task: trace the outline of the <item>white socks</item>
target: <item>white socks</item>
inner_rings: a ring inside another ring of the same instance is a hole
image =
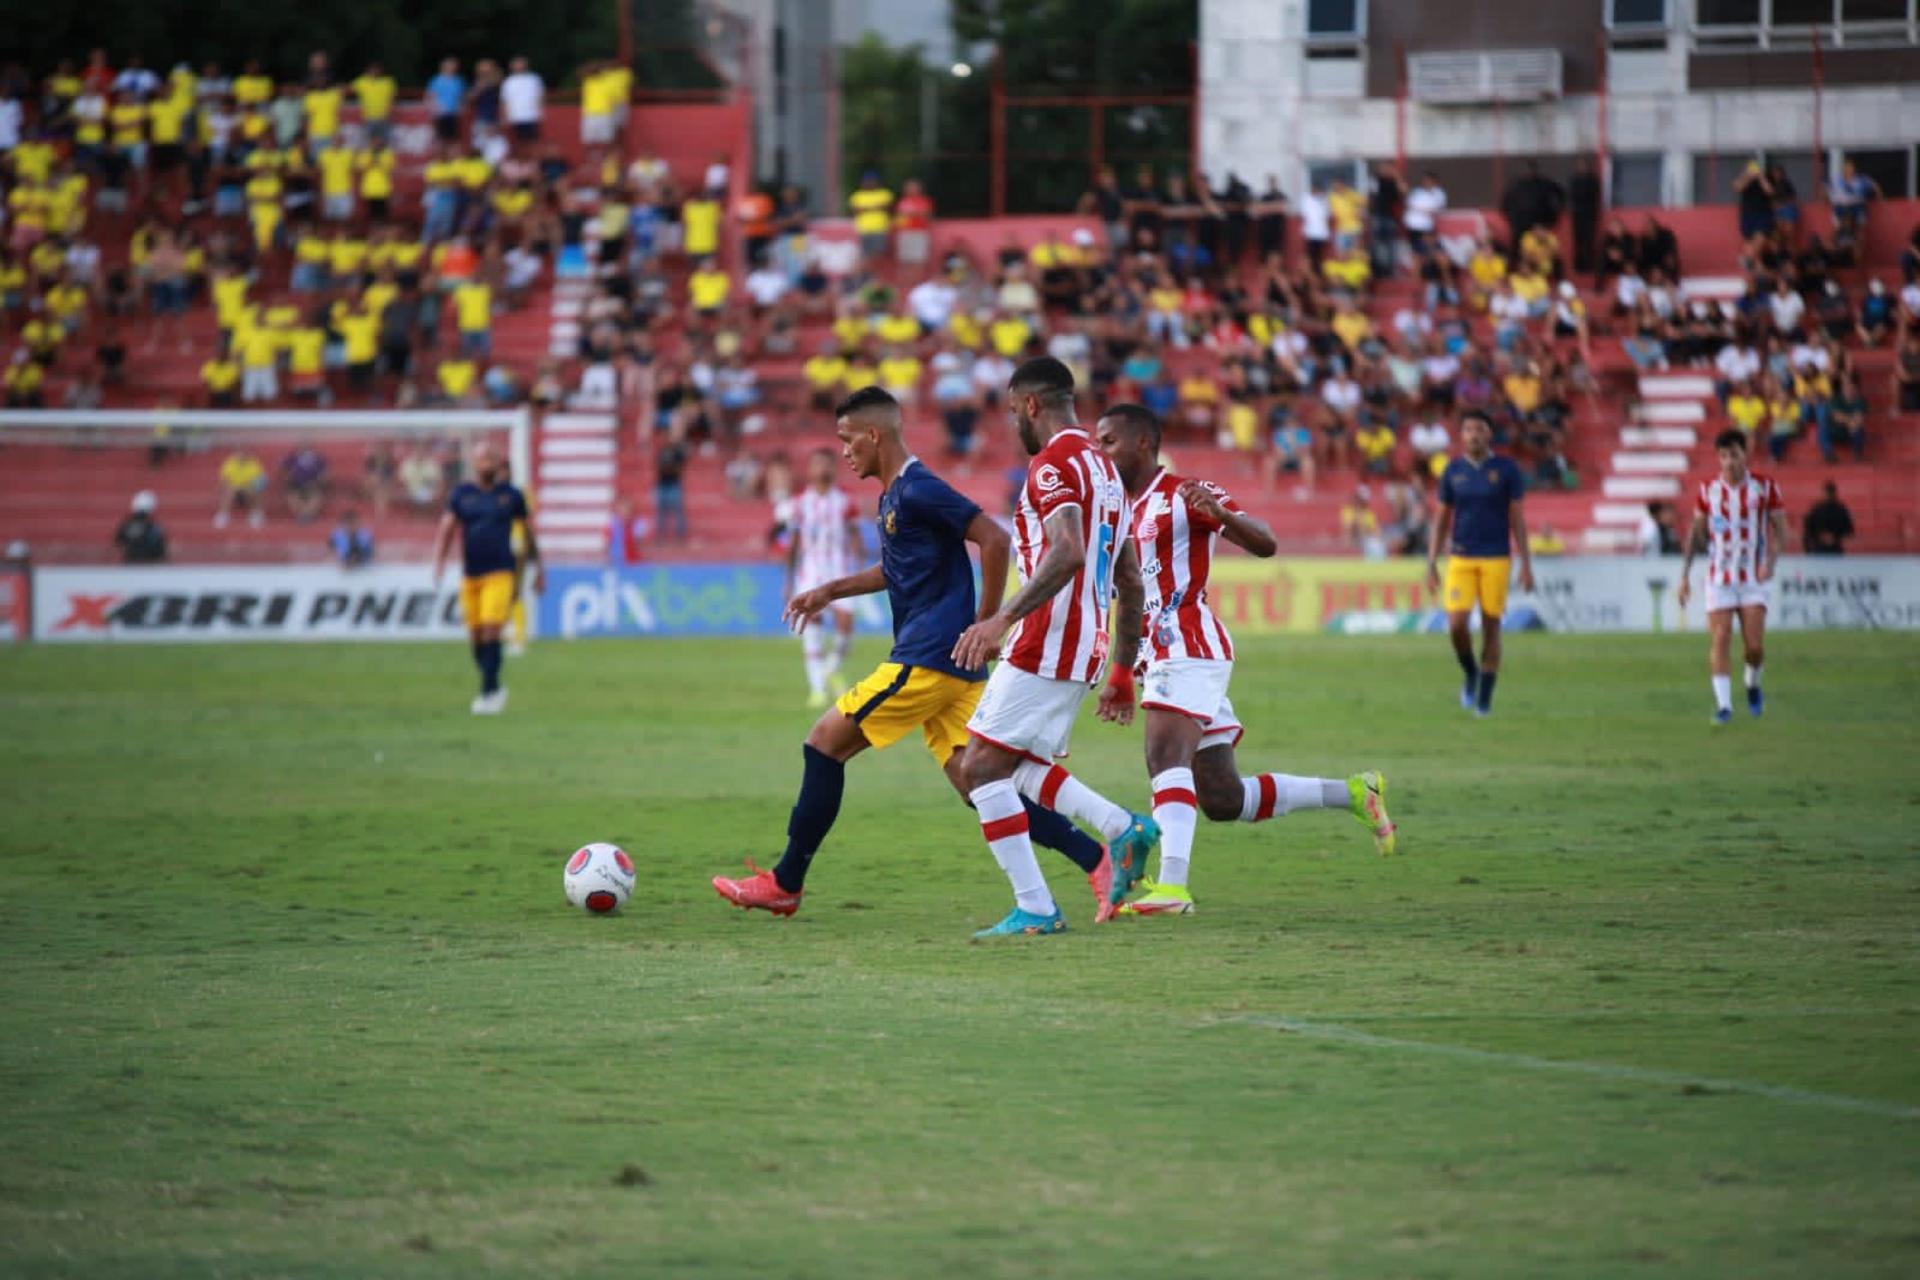
[[[1012,780],[1020,794],[1073,820],[1085,823],[1100,832],[1103,839],[1110,842],[1128,830],[1132,823],[1129,813],[1073,778],[1063,767],[1027,761],[1016,767]]]
[[[1239,820],[1246,822],[1259,822],[1298,810],[1320,808],[1345,808],[1351,803],[1347,785],[1343,780],[1300,777],[1274,773],[1265,773],[1243,779],[1243,804]]]
[[[1172,768],[1152,777],[1153,802],[1152,815],[1161,829],[1160,862],[1155,878],[1158,883],[1182,886],[1186,885],[1197,821],[1197,801],[1191,768]]]
[[[1748,690],[1759,688],[1761,683],[1762,666],[1747,664],[1744,668],[1744,685]]]
[[[1000,780],[981,786],[968,796],[976,810],[991,852],[1007,876],[1014,890],[1016,905],[1022,910],[1041,916],[1054,915],[1056,907],[1033,851],[1026,814],[1019,791],[1010,780]]]
[[[811,693],[822,696],[826,694],[830,677],[839,670],[850,646],[850,638],[816,621],[802,633],[803,651],[806,675]]]
[[[1714,697],[1717,709],[1727,711],[1731,709],[1731,675],[1713,674],[1711,678]]]

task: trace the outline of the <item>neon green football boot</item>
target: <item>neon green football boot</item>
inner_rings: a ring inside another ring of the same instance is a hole
[[[1389,818],[1386,805],[1387,779],[1380,771],[1367,771],[1348,777],[1347,783],[1350,799],[1350,812],[1372,835],[1380,856],[1392,856],[1397,850],[1396,827]]]

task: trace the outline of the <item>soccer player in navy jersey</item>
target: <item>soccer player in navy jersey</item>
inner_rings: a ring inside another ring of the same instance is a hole
[[[1482,718],[1490,714],[1502,652],[1501,626],[1511,574],[1510,546],[1520,559],[1519,583],[1523,591],[1534,590],[1532,562],[1522,507],[1525,479],[1517,463],[1492,453],[1492,426],[1484,414],[1472,410],[1462,416],[1459,432],[1464,453],[1448,462],[1437,485],[1440,516],[1428,555],[1428,579],[1433,590],[1442,586],[1436,563],[1442,546],[1450,550],[1443,597],[1453,647],[1464,675],[1460,704]],[[1471,631],[1472,612],[1476,602],[1480,607],[1483,642],[1480,658],[1475,660]]]
[[[870,747],[885,748],[917,729],[956,791],[969,794],[960,767],[986,671],[957,665],[951,654],[961,634],[980,617],[991,616],[1000,606],[1008,575],[1010,538],[1000,525],[906,451],[899,403],[883,389],[870,386],[854,393],[834,410],[843,455],[857,476],[880,480],[881,563],[797,594],[786,608],[788,623],[803,628],[837,600],[886,590],[893,613],[894,645],[888,659],[820,716],[804,743],[801,790],[789,817],[787,847],[775,867],[740,878],[714,877],[718,894],[744,909],[760,908],[785,917],[797,911],[810,863],[836,820],[843,793],[845,763]],[[1108,914],[1112,871],[1107,850],[1061,815],[1028,801],[1027,816],[1036,842],[1065,854],[1089,876],[1099,914]],[[980,548],[982,582],[978,610],[968,543]]]
[[[506,708],[507,692],[501,683],[502,635],[514,602],[520,567],[513,546],[515,525],[523,527],[526,561],[532,564],[534,592],[544,590],[544,573],[524,494],[509,482],[505,465],[495,445],[482,440],[470,454],[473,479],[454,488],[436,537],[432,580],[438,584],[456,536],[462,541],[463,576],[460,600],[482,689],[470,705],[473,714],[499,714]]]

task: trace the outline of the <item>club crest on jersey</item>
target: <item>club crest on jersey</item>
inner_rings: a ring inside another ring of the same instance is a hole
[[[1064,478],[1058,468],[1050,464],[1044,464],[1034,471],[1034,483],[1041,492],[1051,492],[1060,488],[1064,483]]]
[[[883,515],[882,524],[884,535],[891,537],[896,533],[896,514],[893,510],[889,510]]]
[[[1721,535],[1729,533],[1733,528],[1733,522],[1725,516],[1715,515],[1710,517],[1709,528],[1714,535]]]
[[[1172,506],[1171,500],[1164,491],[1156,491],[1148,496],[1141,512],[1141,520],[1152,521],[1171,512]]]

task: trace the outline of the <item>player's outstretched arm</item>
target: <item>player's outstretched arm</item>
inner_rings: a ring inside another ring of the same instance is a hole
[[[836,600],[876,593],[885,589],[886,585],[882,566],[874,565],[857,573],[833,580],[820,587],[794,595],[783,612],[783,621],[796,632],[803,629],[821,612]]]
[[[1180,486],[1179,495],[1188,505],[1189,509],[1214,522],[1229,541],[1258,557],[1269,558],[1277,552],[1277,542],[1269,526],[1264,522],[1242,511],[1235,510],[1227,506],[1220,491],[1212,486],[1188,479]]]
[[[965,531],[964,538],[979,548],[981,572],[981,591],[977,619],[986,619],[998,612],[1004,598],[1009,569],[1011,540],[1006,530],[982,510],[975,515]]]
[[[1013,624],[1055,597],[1086,564],[1086,545],[1080,527],[1081,511],[1077,503],[1059,506],[1043,521],[1048,549],[1031,578],[995,613],[976,622],[961,635],[951,656],[961,669],[981,669],[997,650]]]
[[[459,527],[458,521],[450,511],[443,515],[436,534],[433,557],[432,582],[437,585],[443,574],[447,558],[450,552],[452,543]]]

